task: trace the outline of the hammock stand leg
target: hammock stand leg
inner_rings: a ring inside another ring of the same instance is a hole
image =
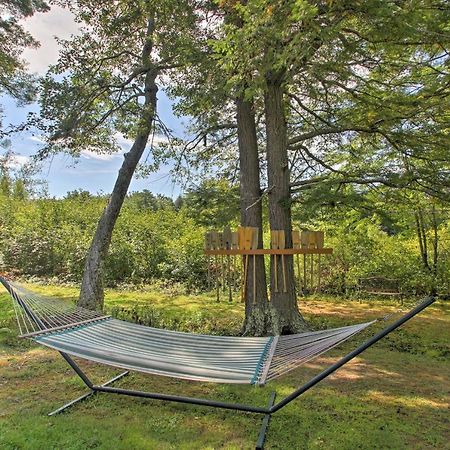
[[[318,383],[329,376],[334,372],[370,347],[419,313],[436,301],[436,297],[427,297],[424,301],[409,312],[390,325],[385,328],[339,360],[321,372],[306,383],[277,403],[269,409],[271,414],[276,412],[316,385]]]
[[[48,416],[53,416],[63,412],[70,407],[87,399],[94,395],[98,392],[94,387],[93,383],[89,379],[74,361],[71,357],[64,353],[60,352],[63,357],[82,380],[90,390],[90,391],[49,413],[48,412]],[[101,386],[107,386],[129,374],[129,371],[125,371],[102,384]]]
[[[270,412],[264,416],[261,427],[256,446],[255,450],[263,450],[265,440],[267,431],[271,417],[271,416]],[[274,404],[276,395],[276,392],[272,392],[269,398],[268,408],[270,409]]]

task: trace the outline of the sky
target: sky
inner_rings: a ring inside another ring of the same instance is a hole
[[[123,160],[123,155],[130,147],[132,142],[118,135],[118,141],[122,149],[119,153],[108,155],[101,155],[86,151],[82,152],[81,157],[75,161],[67,155],[57,155],[50,161],[44,162],[41,173],[37,177],[46,181],[49,195],[53,197],[63,197],[67,192],[79,189],[87,190],[92,193],[109,193],[112,189],[119,169]],[[41,75],[45,73],[49,65],[57,61],[58,53],[58,45],[55,38],[68,38],[73,34],[77,34],[77,27],[70,12],[58,7],[53,7],[50,12],[36,14],[23,22],[25,27],[41,44],[38,49],[26,49],[23,54],[23,59],[27,62],[30,71]],[[171,181],[169,173],[170,167],[162,167],[159,171],[152,174],[147,178],[134,179],[131,184],[130,191],[135,191],[147,189],[156,194],[162,194],[175,198],[181,193],[181,187]],[[27,132],[11,137],[12,149],[16,155],[14,164],[17,166],[22,164],[42,146],[42,136]],[[25,120],[28,112],[37,112],[39,107],[35,104],[24,107],[18,107],[13,99],[1,95],[0,100],[4,114],[3,121],[4,128],[10,124],[17,124]],[[172,114],[172,104],[162,90],[158,94],[158,114],[166,125],[178,136],[183,136],[183,122]]]

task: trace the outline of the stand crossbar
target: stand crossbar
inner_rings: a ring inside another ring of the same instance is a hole
[[[48,416],[53,416],[63,412],[70,407],[87,399],[97,394],[98,390],[90,388],[90,391],[75,399],[60,407],[52,412],[48,413]],[[129,374],[129,370],[122,373],[102,384],[101,387],[105,387],[111,384]]]
[[[204,250],[204,254],[209,256],[222,255],[236,256],[237,255],[284,255],[307,254],[333,254],[333,248],[303,248],[267,249],[263,249],[255,248],[253,249],[218,249],[212,250],[208,249]]]

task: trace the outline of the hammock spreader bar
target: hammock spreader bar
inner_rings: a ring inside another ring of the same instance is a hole
[[[110,386],[110,384],[125,375],[125,373],[101,385],[94,384],[69,355],[60,351],[60,353],[89,389],[91,394],[95,394],[99,392],[111,393],[136,397],[213,407],[264,415],[263,424],[258,441],[257,448],[262,449],[269,420],[272,414],[276,412],[306,392],[318,383],[329,376],[337,370],[380,340],[412,318],[423,310],[431,305],[436,299],[435,297],[427,297],[421,303],[399,319],[369,339],[335,363],[324,370],[289,395],[274,405],[274,397],[273,393],[270,398],[269,406],[265,407],[259,407],[250,405],[229,403],[200,398],[179,396],[167,394],[146,392],[133,390],[123,389]],[[89,396],[85,395],[74,401],[60,408],[51,414],[62,412],[79,401],[83,400]],[[0,278],[0,282],[5,284],[5,280]],[[11,293],[10,289],[7,290]]]
[[[62,325],[57,327],[49,328],[42,330],[36,331],[29,333],[23,334],[18,337],[23,338],[35,338],[41,335],[52,333],[59,331],[75,328],[94,322],[111,318],[112,317],[108,315],[104,315],[106,316],[102,316],[77,322],[67,325]]]

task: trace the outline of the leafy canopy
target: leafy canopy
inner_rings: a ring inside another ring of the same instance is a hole
[[[450,11],[442,1],[414,0],[402,2],[375,0],[350,2],[291,0],[250,0],[246,2],[222,1],[222,5],[239,19],[224,23],[222,36],[213,42],[217,61],[228,76],[229,92],[244,90],[246,96],[257,101],[265,90],[268,82],[280,84],[284,88],[293,190],[300,191],[325,183],[332,187],[347,183],[373,187],[381,185],[419,190],[440,198],[448,197],[449,189],[450,107],[449,73]]]
[[[196,31],[193,25],[196,19],[195,13],[189,1],[136,1],[118,0],[107,2],[94,2],[81,0],[76,3],[67,0],[60,2],[71,9],[80,25],[80,34],[68,40],[60,40],[62,49],[57,63],[51,67],[42,85],[41,108],[41,127],[48,137],[47,145],[42,152],[42,157],[51,152],[62,151],[78,157],[81,150],[86,149],[100,153],[114,152],[119,149],[118,139],[123,137],[133,139],[143,123],[144,98],[146,94],[145,77],[150,72],[156,76],[159,83],[163,82],[164,73],[184,63],[191,50],[188,37]]]
[[[0,94],[7,94],[14,98],[21,104],[27,103],[34,100],[36,91],[34,85],[35,77],[26,72],[26,64],[21,55],[24,49],[29,48],[36,48],[39,44],[24,28],[20,22],[23,19],[31,16],[36,12],[44,12],[49,10],[48,4],[41,0],[2,0],[0,3]]]

